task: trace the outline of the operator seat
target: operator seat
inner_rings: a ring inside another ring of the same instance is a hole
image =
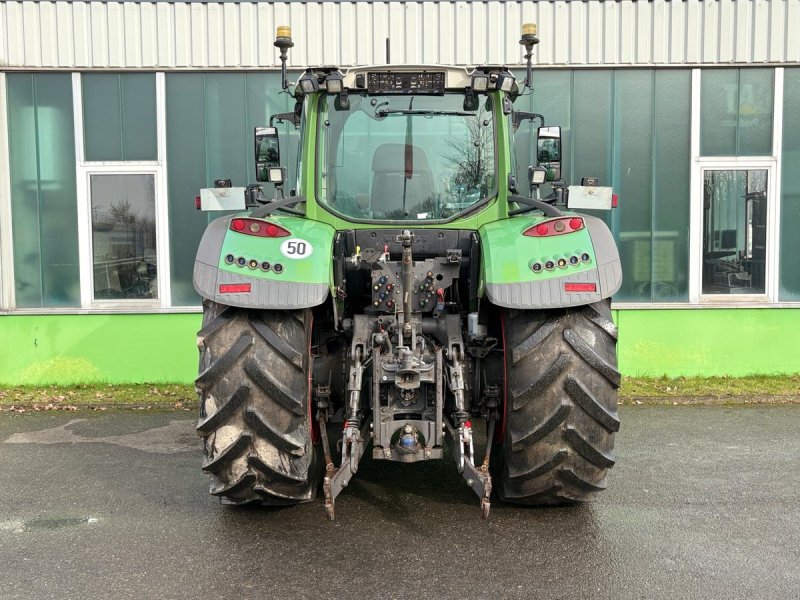
[[[435,195],[433,175],[424,152],[419,146],[410,145],[410,162],[406,165],[407,153],[405,144],[395,143],[388,143],[379,146],[374,153],[372,163],[373,178],[371,193],[372,212],[379,217],[403,209],[403,197],[405,185],[405,209],[409,210]],[[406,167],[410,170],[411,177],[406,179]]]

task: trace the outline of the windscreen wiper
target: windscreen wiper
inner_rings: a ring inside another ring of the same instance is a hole
[[[306,212],[289,207],[306,201],[306,198],[302,196],[289,196],[291,197],[271,201],[259,207],[251,213],[251,217],[262,218],[277,210],[280,210],[293,215],[304,216]]]
[[[252,184],[246,187],[246,207],[250,208],[256,207],[251,216],[258,218],[262,218],[270,214],[274,211],[279,210],[295,215],[304,215],[305,212],[291,207],[295,205],[306,201],[305,196],[291,196],[287,198],[275,199],[267,199],[264,195],[261,186],[257,184]]]
[[[405,109],[401,108],[393,109],[378,107],[375,112],[376,116],[381,117],[393,114],[412,115],[435,116],[476,116],[478,113],[462,111],[454,111],[430,109]]]
[[[556,217],[563,216],[562,212],[553,206],[545,202],[531,198],[515,195],[508,196],[508,201],[522,205],[523,207],[509,211],[509,216],[514,216],[535,210],[539,210],[549,217]]]

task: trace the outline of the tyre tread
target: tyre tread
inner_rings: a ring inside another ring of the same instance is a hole
[[[564,386],[565,390],[572,400],[594,419],[610,432],[615,432],[619,431],[620,425],[620,420],[616,411],[612,412],[606,409],[582,383],[574,377],[569,376],[565,379]]]
[[[321,481],[320,448],[312,442],[310,424],[306,425],[311,360],[309,354],[311,312],[261,311],[228,308],[206,301],[204,305],[204,323],[198,334],[201,359],[196,385],[200,398],[201,415],[196,429],[203,438],[205,459],[201,468],[211,476],[210,493],[230,505],[258,504],[282,506],[313,500]],[[218,444],[226,445],[218,451]]]
[[[298,416],[304,416],[305,412],[304,405],[301,399],[295,398],[291,390],[286,387],[271,371],[264,369],[254,360],[247,360],[244,365],[244,371],[250,378],[264,393],[286,409]]]
[[[251,443],[251,437],[245,433],[241,433],[236,440],[226,447],[205,461],[202,466],[203,471],[209,473],[217,473],[227,466],[240,456]]]
[[[593,368],[609,380],[615,387],[619,387],[621,379],[619,371],[602,358],[581,336],[571,329],[565,329],[564,334],[564,338],[577,353],[582,358]]]
[[[297,434],[297,423],[290,432],[282,432],[270,424],[269,419],[265,416],[255,407],[249,407],[243,412],[245,424],[246,422],[251,429],[266,438],[276,447],[286,452],[302,454],[304,446],[304,441],[301,434]]]
[[[202,389],[207,388],[217,383],[222,376],[228,371],[245,351],[253,344],[253,340],[252,336],[244,334],[227,351],[210,365],[206,370],[201,373],[195,381],[196,386]]]
[[[617,330],[610,318],[609,302],[605,301],[591,306],[545,311],[505,311],[504,316],[504,340],[506,347],[506,420],[498,450],[492,453],[492,468],[500,498],[518,504],[544,506],[580,502],[605,489],[607,471],[617,462],[613,449],[614,436],[621,426],[616,407],[620,375],[616,365]]]

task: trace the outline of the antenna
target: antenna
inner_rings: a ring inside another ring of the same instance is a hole
[[[390,39],[388,36],[386,39],[386,65],[390,64]]]

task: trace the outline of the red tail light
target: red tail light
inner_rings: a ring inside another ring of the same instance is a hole
[[[583,229],[585,225],[583,219],[578,217],[564,217],[541,222],[524,231],[523,235],[531,237],[547,237],[561,235]]]
[[[564,283],[564,290],[568,292],[596,292],[596,283]]]
[[[241,284],[221,284],[219,287],[219,293],[249,293],[251,290],[251,283],[243,283]]]
[[[616,194],[612,194],[612,208],[617,208],[618,206],[618,195]]]
[[[292,235],[289,231],[282,227],[273,223],[256,219],[246,218],[235,218],[231,220],[230,229],[243,234],[261,237],[268,237],[272,238],[279,237],[286,237]]]
[[[200,196],[196,196],[195,199],[195,206],[196,210],[201,210],[202,207],[201,198]]]

